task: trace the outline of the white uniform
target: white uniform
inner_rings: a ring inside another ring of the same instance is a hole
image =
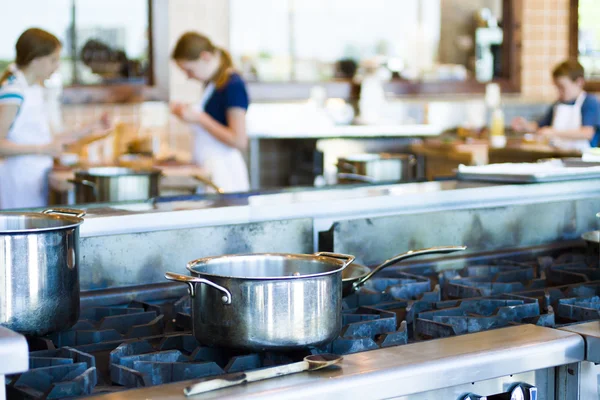
[[[212,181],[225,192],[244,192],[248,191],[250,187],[247,166],[240,151],[221,142],[199,125],[192,125],[194,133],[194,145],[193,154],[194,162],[205,169],[208,173]],[[199,111],[203,111],[206,104],[214,92],[215,88],[212,82],[205,88],[201,102],[195,107]]]
[[[12,142],[25,145],[43,145],[51,143],[52,136],[44,100],[44,89],[40,84],[29,85],[24,75],[20,71],[16,70],[0,88],[0,104],[13,104],[19,106],[19,111],[8,133],[7,139]],[[6,157],[0,168],[0,209],[44,207],[47,203],[47,178],[53,164],[53,157],[40,155],[25,155],[21,156]]]
[[[552,128],[559,131],[574,130],[582,128],[582,106],[587,96],[586,92],[582,92],[573,105],[559,103],[555,105],[553,112]],[[552,139],[552,144],[561,149],[568,150],[578,150],[583,151],[590,148],[590,142],[587,140]]]

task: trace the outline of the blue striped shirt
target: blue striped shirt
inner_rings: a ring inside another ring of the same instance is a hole
[[[0,104],[13,104],[19,106],[23,103],[24,99],[24,93],[27,86],[27,82],[23,82],[25,78],[16,73],[14,75],[10,75],[0,86]]]

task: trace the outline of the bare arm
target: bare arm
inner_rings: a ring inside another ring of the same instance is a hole
[[[242,151],[246,150],[248,143],[246,128],[246,110],[238,107],[230,108],[226,111],[227,122],[227,126],[220,123],[205,112],[199,112],[194,110],[189,107],[172,106],[173,113],[188,123],[199,124],[215,138],[224,144]]]
[[[512,128],[517,132],[522,133],[534,132],[538,130],[539,128],[538,123],[534,121],[529,121],[522,117],[518,117],[512,120],[511,124]]]
[[[541,128],[538,132],[541,135],[552,138],[568,139],[573,140],[592,140],[595,134],[595,128],[592,126],[584,126],[578,129],[564,130],[556,130],[550,127]]]
[[[112,125],[109,116],[105,112],[99,120],[82,128],[73,129],[59,133],[61,134],[54,136],[66,142],[76,142],[85,139],[96,140],[108,136],[111,132]]]
[[[20,106],[11,104],[0,105],[0,157],[6,157],[24,155],[55,155],[55,146],[43,145],[28,145],[18,144],[8,140],[7,138],[10,128],[17,116],[17,114]]]

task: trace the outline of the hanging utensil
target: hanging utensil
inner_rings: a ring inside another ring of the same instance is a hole
[[[235,386],[243,384],[307,371],[315,371],[321,369],[340,363],[344,357],[331,354],[322,354],[320,355],[311,355],[304,358],[304,361],[296,363],[269,368],[233,374],[230,374],[224,377],[211,379],[195,384],[184,389],[184,395],[190,396],[224,388]]]

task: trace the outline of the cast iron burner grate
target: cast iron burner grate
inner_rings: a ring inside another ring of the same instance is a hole
[[[178,291],[136,288],[135,294],[119,293],[120,299],[145,299],[124,304],[110,305],[110,301],[89,298],[77,324],[70,330],[43,338],[28,338],[31,368],[28,372],[7,378],[7,392],[10,399],[58,399],[110,392],[256,369],[298,361],[310,353],[333,353],[342,355],[518,324],[530,323],[552,327],[600,318],[600,271],[597,258],[592,258],[578,250],[556,255],[555,249],[545,252],[480,256],[460,260],[453,270],[439,273],[430,265],[388,268],[355,293],[343,299],[342,316],[343,327],[340,337],[322,348],[282,354],[271,353],[251,354],[201,346],[192,335],[192,322],[189,297]],[[149,301],[160,296],[172,298]]]

